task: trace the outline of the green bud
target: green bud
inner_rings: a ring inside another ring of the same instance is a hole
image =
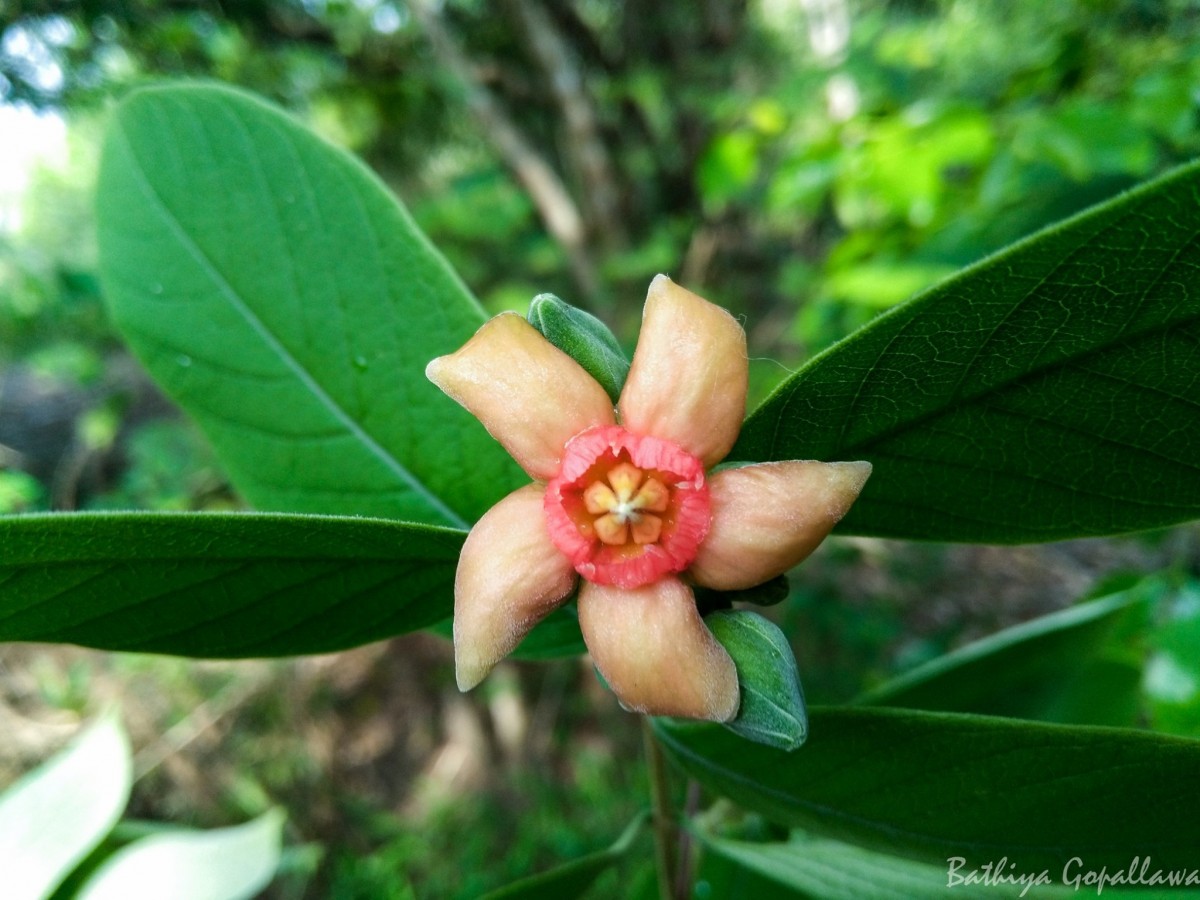
[[[531,302],[527,319],[547,340],[577,361],[604,389],[615,404],[623,387],[630,365],[613,333],[596,317],[567,303],[551,294],[539,294]]]
[[[807,738],[807,712],[795,660],[786,637],[778,627],[759,614],[744,610],[729,610],[711,613],[704,622],[733,659],[739,679],[741,703],[737,717],[724,726],[748,740],[789,751],[799,748]]]

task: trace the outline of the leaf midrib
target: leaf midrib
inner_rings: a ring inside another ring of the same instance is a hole
[[[204,251],[190,236],[148,178],[133,143],[122,127],[114,129],[132,163],[130,169],[143,192],[175,237],[217,289],[219,293],[262,341],[297,378],[319,404],[389,470],[406,484],[436,512],[441,515],[452,525],[466,529],[470,524],[443,501],[422,481],[389,452],[328,394],[313,375],[299,362],[254,313]],[[238,118],[239,127],[245,128],[244,123]]]

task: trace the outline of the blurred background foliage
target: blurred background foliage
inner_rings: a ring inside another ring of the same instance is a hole
[[[0,513],[83,508],[214,509],[238,506],[202,440],[153,389],[106,322],[96,275],[89,200],[105,111],[130,88],[165,77],[205,77],[243,86],[279,102],[332,141],[360,154],[397,193],[490,311],[524,308],[545,290],[600,314],[631,348],[647,283],[660,270],[735,312],[748,327],[756,398],[792,368],[890,306],[1019,237],[1196,155],[1200,149],[1200,2],[1188,0],[710,0],[674,5],[645,0],[246,0],[0,0],[0,169],[0,253]],[[142,771],[134,811],[225,825],[278,803],[290,811],[293,848],[278,896],[394,897],[471,895],[514,876],[606,845],[644,802],[643,785],[620,760],[636,750],[636,733],[579,662],[508,666],[499,684],[463,700],[450,692],[445,643],[413,638],[325,660],[239,667],[12,648],[0,650],[1,707],[43,737],[117,688],[143,714],[129,723],[136,742],[162,755]],[[835,702],[964,640],[1074,601],[1114,570],[1164,571],[1163,628],[1138,646],[1146,668],[1142,723],[1199,734],[1200,540],[1193,526],[1146,537],[1029,548],[915,547],[863,540],[833,542],[799,573],[777,617],[793,635],[811,701]],[[59,135],[46,161],[26,179],[14,171],[33,131]],[[26,768],[40,744],[32,737],[3,761]]]

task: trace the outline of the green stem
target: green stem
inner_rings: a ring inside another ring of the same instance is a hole
[[[651,791],[658,885],[661,900],[674,900],[673,874],[675,870],[674,854],[677,838],[677,830],[672,808],[665,761],[660,748],[654,737],[648,717],[642,717],[644,748]]]
[[[701,787],[694,779],[688,779],[683,814],[683,827],[678,828],[678,841],[677,866],[675,880],[676,900],[687,900],[691,896],[693,879],[693,847],[690,826],[697,812],[701,797]]]

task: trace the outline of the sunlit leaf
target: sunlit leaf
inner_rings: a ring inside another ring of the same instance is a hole
[[[77,895],[80,900],[246,900],[257,895],[271,880],[279,864],[284,817],[281,812],[273,811],[242,825],[203,831],[174,831],[145,838],[128,845],[109,857],[85,883]]]
[[[132,780],[132,759],[127,737],[115,716],[108,716],[88,728],[67,748],[0,793],[0,894],[7,900],[40,900],[48,895],[111,830],[127,804]]]
[[[182,85],[137,91],[118,107],[109,130],[98,181],[97,223],[103,286],[115,321],[157,381],[200,423],[237,488],[260,510],[378,516],[463,527],[523,480],[513,462],[470,416],[429,384],[423,371],[430,358],[456,350],[484,320],[482,310],[396,201],[363,165],[319,139],[272,106],[239,92],[211,85]]]

